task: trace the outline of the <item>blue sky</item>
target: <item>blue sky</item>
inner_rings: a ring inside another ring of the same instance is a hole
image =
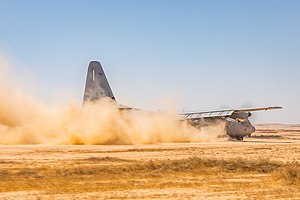
[[[152,110],[163,109],[166,101],[173,101],[181,111],[209,110],[211,109],[277,105],[283,106],[284,110],[258,113],[256,122],[300,123],[300,77],[300,1],[285,0],[231,1],[212,0],[186,1],[163,0],[139,1],[112,0],[102,1],[67,1],[0,0],[0,54],[7,57],[13,65],[16,75],[27,85],[32,85],[37,96],[45,101],[60,100],[62,94],[81,100],[83,93],[88,63],[92,60],[98,60],[102,63],[116,97],[123,104]]]

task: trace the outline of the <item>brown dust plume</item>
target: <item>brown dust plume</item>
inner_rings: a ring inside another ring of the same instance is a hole
[[[130,110],[120,111],[114,101],[107,99],[92,103],[88,103],[83,106],[81,102],[69,103],[63,106],[50,106],[25,92],[15,85],[10,72],[10,67],[5,58],[0,56],[0,144],[106,144],[144,144],[168,142],[191,142],[212,141],[217,140],[218,137],[225,134],[225,122],[221,122],[210,126],[206,126],[202,128],[196,128],[183,121],[180,121],[177,113],[173,111],[155,113],[144,111]]]

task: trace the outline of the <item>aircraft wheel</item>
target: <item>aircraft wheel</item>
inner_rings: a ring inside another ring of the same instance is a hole
[[[236,137],[236,139],[242,141],[243,139],[243,137]]]

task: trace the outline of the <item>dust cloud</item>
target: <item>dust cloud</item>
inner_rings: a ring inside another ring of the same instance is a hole
[[[104,99],[100,101],[91,103],[86,103],[83,107],[81,102],[73,102],[58,106],[50,106],[24,91],[14,84],[14,77],[11,76],[10,70],[11,68],[6,59],[0,56],[0,144],[84,144],[88,145],[99,144],[145,144],[171,142],[191,142],[212,141],[216,140],[225,133],[225,122],[220,122],[213,125],[200,128],[196,128],[183,121],[179,121],[179,116],[175,111],[171,111],[155,113],[136,110],[119,110],[116,104],[109,99]]]

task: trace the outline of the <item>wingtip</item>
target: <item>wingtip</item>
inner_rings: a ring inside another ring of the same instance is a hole
[[[283,109],[283,107],[281,106],[272,106],[274,107],[269,107],[269,109]]]

